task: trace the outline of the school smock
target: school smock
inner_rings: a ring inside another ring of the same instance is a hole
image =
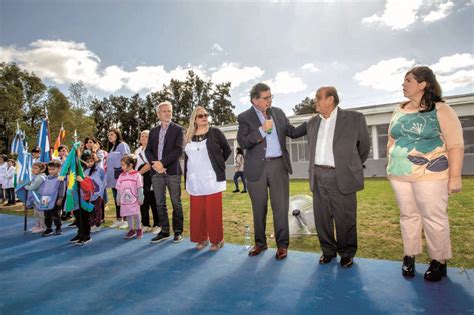
[[[186,178],[186,189],[189,194],[195,196],[210,195],[216,193],[221,192],[226,190],[226,180],[218,182],[216,174],[211,165],[206,144],[208,139],[197,142],[192,141],[188,143],[185,148],[185,152],[188,158],[186,167],[187,171]]]
[[[129,146],[125,142],[121,142],[114,150],[108,153],[106,162],[107,166],[106,173],[106,188],[116,188],[116,184],[117,180],[114,176],[114,170],[120,171],[118,170],[121,169],[121,158],[126,154],[130,154]]]
[[[140,212],[140,205],[138,199],[138,189],[143,187],[142,177],[138,171],[132,171],[128,172],[122,172],[119,177],[116,184],[116,188],[118,192],[119,196],[120,204],[120,214],[122,217],[139,214]]]
[[[96,165],[96,169],[91,173],[92,168],[88,168],[84,170],[84,175],[87,177],[91,178],[94,188],[94,192],[91,197],[89,201],[92,202],[103,196],[105,187],[105,174],[102,168],[101,169],[99,165]],[[84,197],[84,193],[81,189],[81,196]]]
[[[8,165],[6,161],[5,163],[1,164],[0,167],[0,185],[3,185],[5,181],[6,176],[8,168]]]
[[[9,167],[6,174],[4,183],[2,187],[4,188],[2,189],[13,188],[14,188],[14,177],[16,173],[16,169],[14,166],[10,166],[12,167]]]

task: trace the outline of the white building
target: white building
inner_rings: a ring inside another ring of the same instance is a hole
[[[388,125],[393,111],[399,103],[374,105],[349,109],[358,111],[364,114],[366,118],[372,143],[369,157],[365,164],[365,177],[382,177],[386,176],[385,165],[386,167],[386,149]],[[463,128],[465,147],[465,157],[462,175],[474,175],[474,93],[445,97],[446,102],[453,108],[459,117]],[[291,158],[293,169],[293,174],[290,178],[307,178],[307,174],[309,159],[308,147],[306,137],[296,139],[287,138],[287,148]],[[235,150],[238,146],[237,139],[236,140],[238,124],[232,124],[219,127],[225,134],[234,153],[226,162],[227,166],[226,175],[228,179],[232,179],[234,172],[234,164]],[[289,116],[290,121],[295,127],[310,119],[312,115]],[[344,104],[342,104],[341,108],[344,108]]]

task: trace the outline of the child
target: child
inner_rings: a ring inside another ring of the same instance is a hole
[[[89,220],[90,232],[92,233],[100,231],[100,227],[102,219],[102,215],[104,210],[104,202],[102,198],[105,186],[105,181],[104,183],[105,176],[104,172],[96,161],[94,153],[89,150],[85,150],[81,157],[81,162],[83,166],[85,178],[84,179],[78,176],[77,179],[81,186],[81,198],[94,204],[94,210],[90,213]]]
[[[48,170],[49,174],[48,176],[41,186],[39,191],[40,197],[39,211],[44,211],[46,229],[42,234],[43,237],[53,235],[52,224],[54,220],[55,228],[54,235],[62,235],[60,216],[66,182],[58,180],[58,175],[61,168],[61,162],[57,160],[51,160],[48,164]]]
[[[137,161],[133,155],[128,154],[121,157],[121,166],[123,171],[120,175],[117,181],[116,188],[118,192],[117,197],[117,203],[120,207],[120,217],[126,217],[130,229],[124,239],[130,239],[136,236],[138,239],[142,238],[143,234],[141,227],[140,210],[140,206],[143,202],[144,199],[142,178],[139,172],[134,170]],[[133,221],[135,223],[136,229],[134,229]]]
[[[8,160],[7,156],[2,154],[1,156],[0,154],[0,199],[2,199],[2,203],[5,201],[6,195],[4,191],[4,183],[5,181],[8,168],[8,165],[7,160]]]
[[[15,161],[12,159],[8,159],[7,164],[8,167],[4,183],[4,188],[6,191],[7,198],[8,202],[6,205],[7,206],[16,204],[16,199],[14,185],[14,177],[16,172],[15,165]]]
[[[44,215],[43,211],[38,210],[40,202],[39,190],[41,186],[46,179],[46,177],[44,173],[46,168],[45,164],[41,162],[37,162],[32,165],[32,183],[25,185],[25,189],[28,191],[28,195],[26,203],[26,207],[30,208],[34,205],[34,212],[36,220],[36,224],[30,231],[34,233],[41,233],[45,230]]]

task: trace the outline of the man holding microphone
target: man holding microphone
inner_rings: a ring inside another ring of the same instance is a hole
[[[289,227],[288,222],[289,200],[289,176],[292,172],[290,157],[286,148],[286,137],[297,138],[305,132],[306,128],[294,128],[289,122],[284,112],[279,108],[271,106],[273,97],[269,86],[263,83],[258,83],[250,90],[250,100],[253,106],[238,116],[239,127],[237,137],[240,147],[246,151],[245,157],[246,163],[244,174],[248,181],[248,191],[252,203],[255,237],[255,246],[249,251],[249,256],[256,256],[268,248],[265,232],[266,220],[268,205],[268,193],[270,197],[270,201],[273,213],[275,236],[277,245],[276,260],[286,259],[289,242]]]

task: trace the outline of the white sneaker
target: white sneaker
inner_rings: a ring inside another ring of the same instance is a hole
[[[127,229],[128,227],[128,223],[127,221],[123,221],[119,224],[118,228],[123,229]]]
[[[123,221],[115,220],[113,224],[109,227],[114,228],[120,227],[119,226],[122,222]]]
[[[159,234],[157,233],[161,232],[161,227],[157,226],[155,226],[154,228],[153,226],[152,233],[155,234]]]
[[[147,226],[143,226],[142,229],[143,233],[146,233],[152,231],[152,228]]]
[[[94,233],[101,231],[100,225],[99,227],[94,225],[94,226],[91,227],[91,231],[89,232]]]

